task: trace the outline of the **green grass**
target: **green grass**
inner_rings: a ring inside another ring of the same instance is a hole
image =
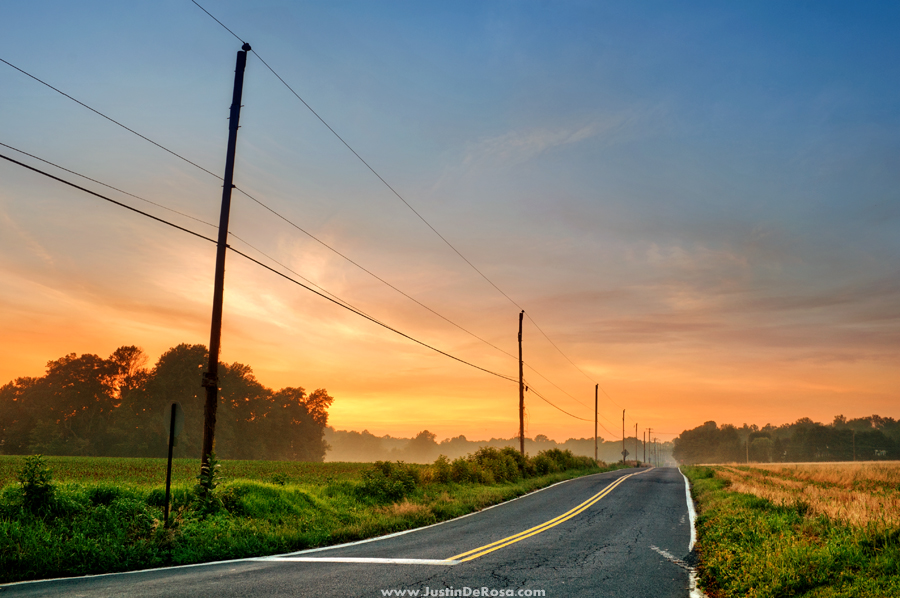
[[[373,464],[222,461],[223,482],[216,490],[219,508],[204,514],[194,490],[199,462],[178,461],[173,484],[173,525],[168,529],[163,526],[165,460],[49,457],[45,460],[53,472],[53,497],[40,507],[29,506],[16,477],[24,462],[24,457],[0,457],[0,480],[6,484],[0,492],[0,582],[121,571],[281,553],[361,539],[438,522],[495,504],[562,480],[602,471],[596,467],[577,466],[565,471],[499,483],[473,483],[439,482],[432,478],[432,466],[404,465],[418,481],[400,500],[388,500],[368,493],[379,478],[365,479],[364,473],[373,471]]]
[[[801,502],[777,505],[753,495],[730,492],[725,481],[716,477],[714,468],[686,467],[682,469],[691,481],[693,495],[698,507],[698,569],[701,583],[710,598],[741,597],[803,597],[814,598],[859,597],[900,597],[900,530],[886,526],[853,527],[823,516],[811,516],[808,504]]]
[[[94,457],[62,457],[46,456],[45,460],[53,472],[53,479],[58,482],[73,483],[110,483],[133,486],[164,485],[166,472],[166,459]],[[289,481],[302,481],[311,484],[329,483],[336,480],[358,480],[364,470],[370,466],[366,463],[326,463],[259,461],[221,461],[223,474],[226,479],[243,479],[267,481],[279,474],[286,476]],[[199,461],[195,459],[173,459],[172,483],[194,485],[199,471]],[[17,482],[17,473],[22,467],[27,457],[0,455],[0,487]]]

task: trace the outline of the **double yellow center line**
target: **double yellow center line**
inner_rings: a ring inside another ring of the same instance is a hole
[[[650,470],[645,470],[620,477],[601,491],[572,509],[546,522],[514,535],[446,559],[447,561],[466,562],[480,557],[530,537],[541,533],[574,517],[587,509],[606,496],[619,485],[632,476],[640,474]]]

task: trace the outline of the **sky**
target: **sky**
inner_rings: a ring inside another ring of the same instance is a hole
[[[253,48],[247,59],[234,183],[282,217],[235,193],[230,222],[233,245],[291,277],[299,275],[401,332],[485,369],[517,378],[518,307],[523,308],[527,436],[592,437],[594,386],[599,383],[600,437],[620,438],[624,408],[628,436],[650,429],[663,441],[705,422],[783,425],[805,416],[830,424],[835,415],[900,417],[900,36],[900,6],[894,3],[778,2],[311,2],[204,0],[200,3]],[[208,342],[215,249],[212,245],[0,159],[0,383],[43,374],[47,362],[72,352],[108,355],[121,345],[140,345],[154,361],[172,345]],[[426,428],[442,437],[513,437],[518,431],[518,384],[445,357],[322,299],[234,254],[228,254],[221,361],[249,364],[263,385],[326,388],[335,399],[329,422],[336,428],[408,437]],[[6,5],[0,27],[1,58],[215,174],[223,173],[237,40],[189,0],[138,2],[33,0]],[[178,214],[101,186],[1,146],[0,153],[212,237],[220,210],[221,181],[0,62],[0,142],[182,213]],[[388,187],[266,68],[263,60],[392,187]],[[436,316],[314,240],[320,240],[443,317]],[[453,246],[447,244],[390,190],[392,188]]]

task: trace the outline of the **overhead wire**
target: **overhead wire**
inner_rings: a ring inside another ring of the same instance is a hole
[[[514,355],[467,329],[408,294],[310,233],[243,189],[235,187],[237,191],[331,251],[425,309],[478,340],[514,359]],[[262,63],[286,86],[358,159],[438,236],[479,274],[517,307],[522,308],[478,269],[445,238],[418,212],[331,127],[257,52],[253,50]],[[219,180],[224,180],[217,174],[118,121],[36,76],[0,57],[1,62],[116,125],[172,155]],[[124,191],[8,145],[0,142],[3,146],[85,179],[211,227],[216,225],[190,215]],[[570,398],[587,408],[585,404],[563,389],[526,362],[527,367]],[[540,327],[534,319],[526,312],[529,319],[541,333],[573,366],[590,379],[577,365],[568,358]],[[190,0],[199,8],[240,41],[245,41],[194,0]],[[273,261],[277,261],[234,234],[229,234]],[[304,278],[307,282],[329,294],[325,289]],[[296,272],[280,264],[298,276]],[[604,389],[604,394],[612,400]]]
[[[297,285],[325,299],[407,339],[431,350],[461,363],[516,384],[518,380],[506,375],[498,373],[460,358],[409,335],[363,312],[336,298],[331,297],[294,279],[289,276],[235,248],[228,246],[229,250]],[[0,153],[0,158],[59,182],[161,223],[209,242],[216,244],[216,240],[139,209],[116,200],[21,162]]]
[[[62,95],[66,97],[98,115],[152,144],[205,172],[221,180],[224,180],[220,176],[156,142],[97,110],[24,70],[0,57],[0,62],[4,63],[16,70]]]
[[[0,142],[0,146],[2,146],[34,159],[74,175],[144,202],[151,204],[160,208],[217,229],[217,225],[147,199],[102,182],[72,170],[40,157],[2,142]]]
[[[259,53],[255,48],[252,51],[262,63],[309,111],[316,118],[395,196],[404,204],[455,253],[496,290],[520,310],[525,311],[523,307],[505,292],[467,258],[418,211],[378,172],[300,95],[287,82]],[[566,355],[562,350],[537,323],[530,314],[526,313],[529,319],[552,346],[574,367],[583,375],[594,383],[599,384]],[[195,0],[190,0],[194,4],[239,41],[246,43],[243,39]],[[618,405],[604,389],[604,394],[612,401]]]
[[[234,186],[237,191],[337,255],[433,314],[494,349],[512,358],[516,358],[515,356],[443,315],[400,289],[304,229],[240,187]],[[20,72],[113,123],[145,140],[219,180],[223,178],[198,164],[114,119],[11,63],[0,58],[1,61]],[[211,226],[216,226],[209,223],[166,207],[166,209]],[[73,172],[71,173],[116,190],[120,190]],[[5,146],[27,155],[31,155],[10,146]],[[35,157],[40,160],[52,165],[57,166],[51,162]],[[136,196],[132,196],[143,201],[149,201]]]
[[[573,414],[563,409],[547,399],[535,389],[530,386],[528,392],[532,392],[542,400],[556,409],[565,414],[575,419],[590,422],[594,420],[592,420],[580,417]]]
[[[0,141],[0,146],[2,146],[49,165],[74,175],[144,202],[203,224],[215,229],[219,229],[217,225],[137,195],[123,190],[55,163]],[[253,245],[230,230],[229,236],[243,243],[263,256],[294,274],[309,284],[357,310],[362,311],[349,303],[339,298],[314,282],[304,277],[292,269]]]

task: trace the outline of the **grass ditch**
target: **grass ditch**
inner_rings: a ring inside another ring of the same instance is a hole
[[[861,597],[900,597],[900,528],[886,521],[857,525],[817,512],[801,493],[777,502],[752,494],[731,491],[731,482],[714,467],[683,467],[683,471],[690,480],[692,493],[698,508],[697,531],[698,571],[702,588],[710,598],[752,597],[757,598],[805,597],[811,598]]]
[[[614,466],[597,467],[593,460],[555,449],[524,458],[514,450],[485,447],[472,455],[452,461],[442,457],[429,466],[398,462],[297,464],[272,462],[221,462],[210,490],[180,474],[173,485],[170,527],[163,526],[164,488],[158,477],[150,484],[147,469],[160,466],[157,460],[89,458],[2,458],[0,467],[19,466],[14,477],[0,491],[0,583],[26,580],[112,572],[275,554],[357,540],[426,525],[463,515],[563,480],[618,468]],[[70,472],[90,469],[90,481],[82,482]],[[63,474],[57,477],[53,468],[58,465]]]

